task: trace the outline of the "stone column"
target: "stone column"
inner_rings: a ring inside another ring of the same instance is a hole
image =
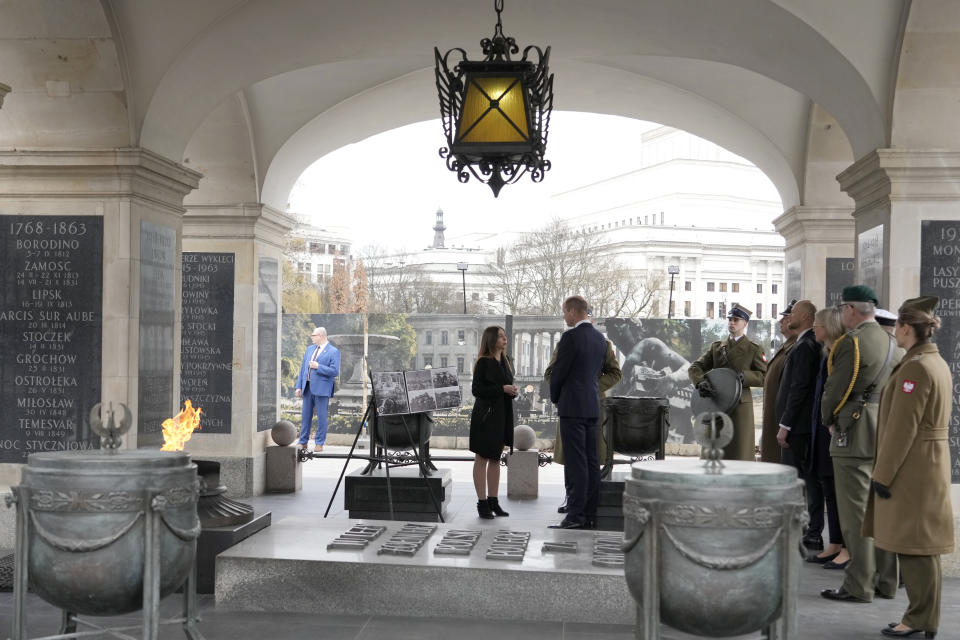
[[[184,293],[183,310],[183,362],[191,366],[183,368],[181,397],[192,395],[193,404],[208,408],[208,421],[186,446],[192,455],[221,462],[221,477],[233,496],[259,495],[265,491],[265,450],[271,443],[269,431],[280,417],[279,377],[283,239],[296,223],[293,217],[259,203],[234,205],[189,205],[184,219],[183,256]],[[216,278],[216,274],[224,272],[233,279]]]
[[[950,365],[954,380],[954,400],[949,433],[953,478],[952,495],[954,507],[957,552],[944,558],[944,575],[960,576],[960,346],[960,206],[960,151],[893,149],[878,149],[859,160],[837,177],[841,186],[855,201],[857,282],[865,281],[876,289],[883,306],[895,311],[906,298],[930,294],[942,298],[938,311],[943,324],[936,337],[941,354]]]
[[[809,299],[819,308],[837,303],[839,294],[843,287],[853,284],[854,273],[850,269],[853,264],[854,220],[849,207],[825,207],[795,206],[773,221],[775,228],[786,240],[784,266],[799,265],[800,276],[799,298]],[[787,290],[785,299],[788,303],[791,293]]]
[[[4,442],[19,443],[18,448],[1,451],[0,483],[17,483],[20,465],[31,451],[84,448],[97,441],[86,418],[95,402],[124,403],[130,408],[135,425],[124,439],[129,448],[160,433],[160,421],[176,413],[180,341],[176,313],[180,293],[177,257],[180,247],[184,196],[199,185],[200,174],[142,148],[81,151],[0,151],[0,211],[5,260],[24,259],[6,271],[15,298],[3,307],[3,376],[23,380],[3,390],[8,420],[1,427]],[[38,376],[42,381],[32,385],[30,376]]]

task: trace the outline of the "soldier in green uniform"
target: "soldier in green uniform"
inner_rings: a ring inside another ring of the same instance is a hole
[[[705,395],[711,392],[705,374],[715,368],[729,368],[741,373],[743,380],[743,390],[739,404],[731,416],[734,426],[733,440],[724,448],[724,460],[756,461],[755,442],[754,411],[750,387],[763,387],[767,364],[763,349],[744,335],[751,313],[735,302],[728,315],[729,339],[714,342],[706,352],[688,368],[688,375],[700,393]]]
[[[874,457],[879,395],[895,363],[896,344],[874,319],[877,297],[873,290],[861,284],[842,289],[841,320],[848,332],[835,342],[828,357],[828,373],[821,402],[822,424],[828,426],[832,435],[830,451],[833,461],[837,505],[843,537],[851,557],[846,566],[844,582],[838,589],[824,589],[820,594],[827,599],[854,602],[871,602],[875,596],[895,598],[898,584],[896,555],[876,548],[873,538],[861,534],[869,494]]]
[[[878,416],[876,457],[872,475],[873,486],[864,523],[864,534],[875,538],[875,546],[897,553],[910,605],[900,623],[883,629],[884,636],[903,637],[922,631],[930,639],[939,629],[942,584],[940,556],[954,550],[954,530],[950,494],[951,473],[948,434],[953,398],[953,382],[949,366],[940,355],[932,336],[940,321],[933,313],[939,300],[931,295],[905,301],[900,308],[894,331],[899,346],[907,350],[904,358],[892,371],[882,391]]]

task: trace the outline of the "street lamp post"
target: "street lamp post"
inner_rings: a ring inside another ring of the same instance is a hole
[[[669,265],[667,270],[670,276],[670,284],[668,308],[668,319],[672,319],[672,313],[673,309],[672,305],[673,301],[674,281],[675,276],[679,273],[679,265]]]
[[[457,269],[461,271],[462,275],[463,291],[463,314],[466,315],[467,313],[467,303],[465,287],[465,274],[468,267],[468,264],[464,262],[457,263]]]

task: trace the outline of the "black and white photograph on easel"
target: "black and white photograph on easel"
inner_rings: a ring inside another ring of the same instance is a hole
[[[412,370],[404,372],[404,376],[408,393],[413,397],[413,392],[417,391],[432,390],[434,386],[431,370]]]
[[[457,371],[455,367],[445,367],[431,370],[432,376],[436,409],[441,410],[458,408],[461,404],[461,395]]]
[[[403,372],[372,372],[371,375],[373,388],[377,404],[377,411],[379,415],[394,415],[410,413]]]

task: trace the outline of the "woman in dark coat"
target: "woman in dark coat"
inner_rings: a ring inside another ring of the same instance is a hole
[[[476,454],[473,470],[473,478],[478,500],[477,506],[479,517],[488,519],[508,515],[498,504],[498,493],[500,473],[500,459],[504,446],[513,446],[513,400],[519,391],[513,384],[513,366],[505,352],[507,341],[504,329],[495,325],[485,329],[481,337],[479,354],[473,370],[472,393],[475,399],[470,425],[470,450]]]
[[[845,547],[841,531],[837,506],[832,459],[829,452],[831,435],[827,427],[822,424],[820,410],[814,410],[811,417],[812,425],[811,453],[808,457],[810,466],[809,474],[819,482],[825,501],[829,534],[829,543],[823,551],[807,558],[808,562],[821,564],[828,569],[843,569],[851,556]],[[815,315],[813,327],[816,338],[824,347],[824,354],[815,387],[814,407],[819,407],[827,374],[828,355],[833,345],[844,333],[839,310],[833,306],[818,311]]]

